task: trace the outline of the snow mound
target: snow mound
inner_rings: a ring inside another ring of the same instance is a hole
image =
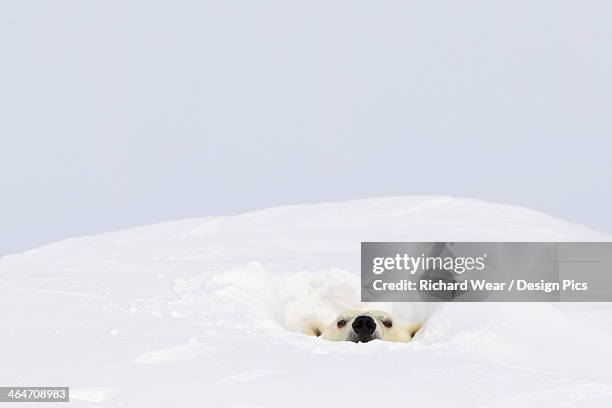
[[[0,370],[0,384],[69,385],[75,390],[74,407],[109,406],[311,407],[312,399],[303,397],[306,387],[329,405],[374,406],[397,403],[397,395],[408,391],[414,404],[468,406],[608,406],[612,395],[611,356],[605,351],[612,340],[611,307],[607,304],[419,304],[401,303],[361,304],[359,300],[360,241],[610,241],[609,236],[523,208],[450,197],[397,197],[311,205],[281,207],[229,217],[212,217],[163,223],[128,230],[59,242],[0,259],[0,334],[3,340],[0,358],[7,370]],[[405,344],[374,341],[366,344],[336,343],[299,334],[303,319],[329,320],[345,308],[377,308],[387,310],[402,320],[427,322],[413,342]],[[339,390],[338,381],[359,389],[392,390],[386,393],[350,393]]]

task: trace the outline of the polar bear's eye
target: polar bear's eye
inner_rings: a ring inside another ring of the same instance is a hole
[[[346,324],[346,320],[342,319],[343,320],[339,320],[337,324],[338,328],[341,328],[345,326]]]
[[[393,324],[391,320],[385,320],[383,323],[384,326],[388,328],[391,328]]]

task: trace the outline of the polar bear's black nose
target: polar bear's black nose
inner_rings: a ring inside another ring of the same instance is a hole
[[[375,331],[376,327],[376,323],[371,317],[367,316],[359,316],[355,318],[352,324],[352,327],[355,333],[360,336],[369,336]]]

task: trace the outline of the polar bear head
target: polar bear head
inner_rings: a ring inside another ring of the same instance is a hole
[[[376,310],[366,311],[347,310],[341,313],[335,320],[328,324],[324,324],[317,321],[311,321],[306,323],[303,329],[303,333],[308,335],[320,337],[327,340],[336,341],[367,342],[377,339],[396,342],[406,342],[410,341],[421,327],[420,323],[403,324],[395,319],[388,313]]]

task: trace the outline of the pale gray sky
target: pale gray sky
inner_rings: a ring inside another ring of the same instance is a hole
[[[611,4],[603,1],[423,2],[320,1],[298,2],[274,1],[23,1],[0,1],[0,253],[16,252],[55,240],[178,218],[235,213],[282,204],[340,200],[386,195],[456,195],[520,205],[612,233],[612,138],[612,51]]]

